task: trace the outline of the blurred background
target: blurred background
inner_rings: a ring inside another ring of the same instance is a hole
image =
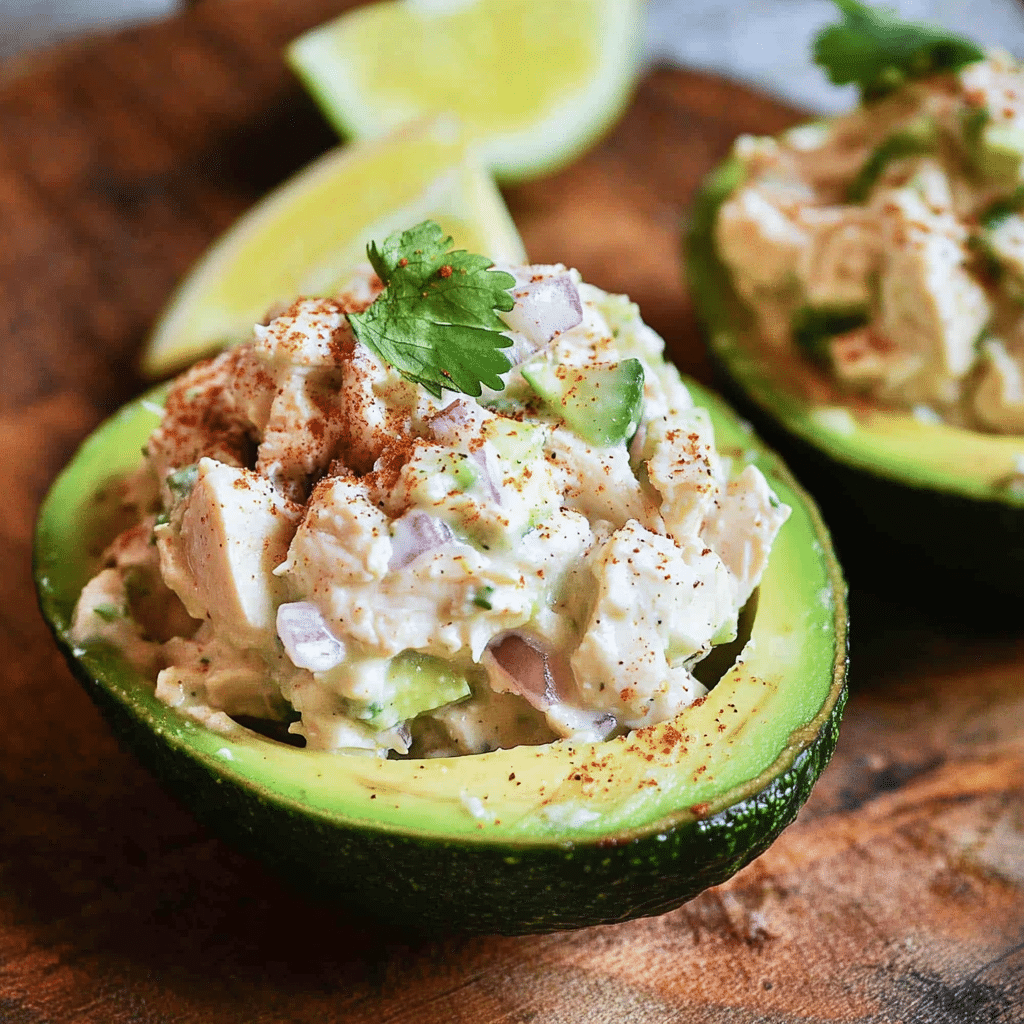
[[[721,73],[785,98],[809,110],[832,111],[848,106],[850,98],[824,81],[823,76],[807,62],[808,44],[817,28],[836,17],[830,0],[650,0],[647,46],[648,60]],[[163,17],[194,0],[0,0],[0,60],[28,53],[73,36]],[[899,0],[889,3],[905,17],[931,21],[961,31],[989,46],[998,46],[1024,56],[1024,3],[1014,0]]]

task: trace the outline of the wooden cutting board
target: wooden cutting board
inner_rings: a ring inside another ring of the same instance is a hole
[[[933,623],[913,608],[913,581],[892,579],[902,598],[853,597],[852,695],[836,757],[798,820],[769,852],[726,885],[659,919],[545,937],[411,943],[386,929],[367,934],[340,913],[300,901],[258,867],[205,834],[116,744],[61,662],[35,609],[30,566],[32,518],[48,483],[97,421],[143,387],[133,368],[144,334],[175,283],[209,242],[262,193],[333,143],[333,137],[279,59],[285,41],[344,6],[327,0],[207,0],[176,21],[90,41],[8,68],[0,81],[0,483],[4,561],[0,590],[0,1018],[6,1024],[131,1024],[340,1021],[421,1024],[524,1022],[827,1022],[956,1024],[1024,1021],[1024,633],[987,633]],[[684,370],[706,379],[708,369],[682,281],[677,235],[696,185],[739,131],[775,132],[795,119],[795,112],[733,84],[671,69],[648,73],[623,121],[597,149],[562,174],[509,191],[508,201],[533,259],[574,264],[595,284],[632,294]]]

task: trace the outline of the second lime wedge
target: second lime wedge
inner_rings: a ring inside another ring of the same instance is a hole
[[[365,260],[365,243],[428,218],[433,219],[463,248],[506,262],[525,262],[522,242],[492,178],[469,156],[465,139],[453,121],[442,117],[413,125],[385,139],[331,151],[264,197],[215,242],[181,283],[146,345],[141,364],[144,373],[155,378],[178,369],[192,360],[243,339],[273,304],[301,295],[327,295],[343,284],[356,264]]]
[[[292,42],[287,58],[336,127],[347,137],[374,138],[417,116],[450,110],[463,122],[481,160],[502,180],[517,180],[554,169],[580,153],[618,117],[631,94],[639,70],[644,0],[390,0],[353,9]]]

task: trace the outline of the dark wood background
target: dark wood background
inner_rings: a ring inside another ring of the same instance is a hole
[[[836,757],[797,822],[768,853],[726,885],[661,918],[547,937],[412,942],[385,928],[375,931],[297,898],[255,865],[206,835],[115,743],[61,662],[35,609],[29,543],[36,508],[49,482],[93,425],[143,386],[134,369],[139,346],[172,287],[209,242],[260,195],[335,141],[279,58],[283,43],[345,5],[324,0],[206,0],[172,22],[87,41],[0,70],[0,537],[0,1021],[9,1024],[220,1022],[406,1022],[412,1024],[527,1022],[831,1022],[947,1024],[1024,1022],[1024,633],[935,623],[915,609],[913,580],[892,579],[888,597],[853,595],[852,695]],[[795,112],[732,84],[672,69],[647,73],[625,118],[598,148],[562,174],[508,191],[507,199],[533,259],[574,264],[595,284],[632,294],[684,370],[706,380],[708,369],[682,282],[677,232],[697,183],[740,131],[772,132],[794,121]]]

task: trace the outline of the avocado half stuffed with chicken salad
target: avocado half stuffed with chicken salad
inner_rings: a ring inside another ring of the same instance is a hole
[[[845,586],[817,511],[780,464],[718,400],[682,378],[662,357],[662,342],[625,297],[606,294],[563,266],[498,267],[459,250],[429,221],[368,248],[370,264],[339,296],[300,299],[254,331],[253,340],[200,364],[118,414],[89,439],[50,493],[40,515],[35,554],[42,607],[71,664],[121,736],[206,823],[316,895],[346,900],[407,926],[514,933],[586,925],[664,911],[724,879],[765,848],[794,816],[833,750],[846,688]]]
[[[959,595],[1021,593],[1024,568],[1024,72],[1015,60],[933,27],[902,22],[882,9],[840,0],[841,20],[817,36],[814,55],[834,83],[858,85],[862,102],[846,115],[800,125],[775,138],[740,136],[728,160],[709,178],[695,205],[685,250],[691,291],[707,329],[709,344],[730,394],[785,453],[819,501],[847,559],[876,573],[931,564]]]

